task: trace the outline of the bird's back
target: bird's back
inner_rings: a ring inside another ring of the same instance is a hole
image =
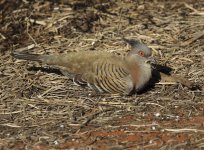
[[[77,73],[75,74],[83,73],[88,71],[92,71],[98,64],[102,65],[101,67],[105,64],[110,63],[120,65],[125,65],[123,61],[123,58],[112,54],[107,52],[97,52],[99,51],[89,52],[84,51],[80,52],[70,52],[66,54],[54,55],[44,55],[44,61],[43,63],[51,65],[55,65],[63,68],[64,69],[66,68],[68,72]]]

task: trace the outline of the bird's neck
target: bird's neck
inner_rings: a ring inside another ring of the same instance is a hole
[[[130,73],[132,77],[133,83],[135,87],[135,89],[142,89],[144,86],[147,81],[148,83],[148,81],[151,77],[151,72],[152,72],[150,64],[148,64],[140,59],[137,59],[132,57],[128,57],[126,58],[127,60],[130,71]]]

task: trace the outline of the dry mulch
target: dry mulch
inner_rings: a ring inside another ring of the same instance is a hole
[[[204,1],[200,0],[167,1],[157,0],[146,0],[135,1],[131,0],[87,0],[53,1],[1,0],[0,5],[0,83],[0,149],[34,149],[38,150],[45,149],[91,148],[99,149],[204,149],[204,48]],[[101,95],[94,95],[90,89],[76,86],[68,78],[61,75],[59,71],[38,63],[12,59],[11,54],[12,50],[39,54],[66,53],[70,51],[107,51],[118,54],[125,54],[130,48],[121,38],[123,37],[141,40],[153,49],[154,54],[159,64],[172,68],[172,73],[182,76],[195,83],[196,88],[190,89],[180,84],[173,84],[161,83],[139,94],[131,96]]]

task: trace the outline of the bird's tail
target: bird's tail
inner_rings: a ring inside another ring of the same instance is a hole
[[[44,59],[44,55],[35,54],[31,54],[19,52],[13,52],[12,55],[13,57],[19,59],[28,60],[42,62]]]
[[[70,59],[66,59],[66,56],[62,55],[47,55],[33,54],[18,52],[14,52],[11,54],[14,58],[19,59],[20,59],[32,61],[42,62],[43,64],[54,65],[65,66],[63,65],[70,62],[68,60]]]

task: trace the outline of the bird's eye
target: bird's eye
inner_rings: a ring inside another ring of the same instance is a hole
[[[144,53],[141,49],[139,52],[138,50],[138,55],[140,55],[140,56],[144,57]]]

